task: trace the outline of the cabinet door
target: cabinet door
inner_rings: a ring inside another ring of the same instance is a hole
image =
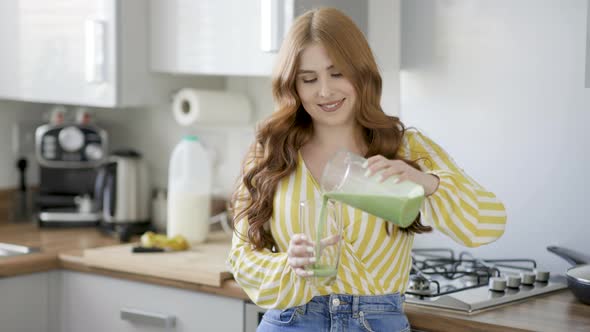
[[[7,99],[18,99],[18,85],[19,87],[18,67],[19,51],[17,34],[18,18],[18,1],[0,1],[0,44],[2,48],[2,54],[0,54],[0,98]]]
[[[48,321],[48,273],[34,273],[36,274],[23,275],[6,278],[0,278],[0,330],[5,331],[21,332],[36,331],[47,331]]]
[[[241,331],[243,327],[243,301],[219,296],[144,283],[70,271],[62,271],[60,306],[60,331],[65,332],[85,331],[90,332],[121,331]],[[173,327],[164,327],[166,321],[174,319],[175,323]]]
[[[245,75],[249,76],[270,75],[276,54],[262,51],[261,44],[261,12],[263,0],[230,0],[214,1],[192,0],[151,0],[150,5],[151,68],[156,71],[179,73],[222,75]]]
[[[586,88],[590,88],[590,0],[588,0],[587,9],[587,22],[586,43],[586,64],[585,68],[586,72],[585,79],[585,86]]]
[[[266,76],[271,74],[277,52],[286,33],[295,17],[312,8],[323,6],[340,8],[349,15],[366,31],[367,7],[366,1],[348,0],[223,0],[216,1],[202,0],[150,0],[151,69],[155,71],[190,74]]]
[[[88,105],[93,106],[108,106],[114,104],[116,96],[116,81],[117,75],[115,63],[117,53],[115,36],[116,28],[116,0],[73,1],[67,0],[22,0],[8,2],[19,3],[15,12],[17,31],[15,36],[17,60],[15,66],[19,99],[29,101]]]

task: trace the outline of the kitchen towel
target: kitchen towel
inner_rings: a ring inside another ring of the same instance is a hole
[[[172,111],[175,121],[181,125],[188,126],[195,124],[221,125],[226,124],[248,124],[251,119],[251,115],[252,111],[250,102],[245,95],[238,93],[232,93],[223,91],[205,90],[199,90],[188,88],[184,88],[177,92],[174,96],[172,104]]]

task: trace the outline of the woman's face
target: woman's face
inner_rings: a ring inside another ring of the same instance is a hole
[[[324,47],[318,43],[312,43],[300,53],[300,63],[296,78],[296,89],[304,108],[312,118],[315,123],[323,125],[335,126],[350,125],[354,125],[354,107],[356,99],[356,93],[354,87],[347,78],[342,75],[338,68],[335,68]]]

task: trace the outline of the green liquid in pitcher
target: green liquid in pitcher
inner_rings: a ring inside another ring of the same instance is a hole
[[[403,228],[409,226],[417,216],[420,208],[424,199],[423,195],[412,197],[398,197],[382,195],[366,194],[354,194],[338,192],[328,192],[323,195],[364,211],[381,218],[387,221],[392,222]]]

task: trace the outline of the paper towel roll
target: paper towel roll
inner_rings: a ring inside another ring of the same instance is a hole
[[[173,99],[172,107],[172,111],[175,121],[184,126],[195,124],[249,124],[252,111],[248,98],[243,94],[209,90],[198,90],[189,88],[185,88],[176,93]]]

